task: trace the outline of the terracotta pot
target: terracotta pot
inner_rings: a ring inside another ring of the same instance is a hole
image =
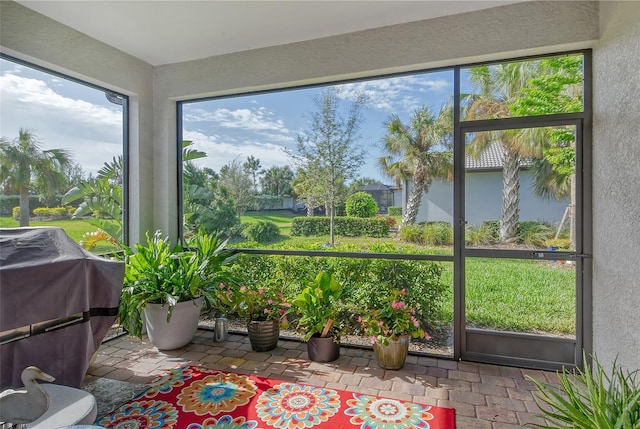
[[[339,342],[336,342],[332,336],[323,338],[319,336],[312,336],[307,343],[308,356],[310,360],[317,362],[330,362],[336,360],[340,354],[340,346]]]
[[[395,339],[389,339],[389,345],[383,345],[376,342],[373,346],[374,352],[379,366],[384,369],[389,369],[394,370],[403,368],[408,352],[410,337],[407,333]]]
[[[279,337],[279,330],[280,328],[279,321],[250,321],[247,325],[247,330],[251,345],[253,350],[259,352],[269,351],[276,348]]]

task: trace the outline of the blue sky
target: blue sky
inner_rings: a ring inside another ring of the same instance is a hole
[[[103,163],[122,153],[122,108],[109,102],[101,91],[2,59],[0,63],[0,135],[8,139],[15,139],[21,126],[31,129],[40,141],[44,149],[57,148],[68,149],[87,173],[97,171]],[[315,109],[313,99],[323,88],[316,87],[188,103],[184,104],[183,139],[194,141],[196,147],[206,152],[208,157],[197,162],[217,170],[234,159],[244,161],[250,154],[259,159],[263,168],[293,164],[283,149],[295,150],[296,135],[309,129],[309,116]],[[390,183],[390,179],[384,177],[375,163],[382,154],[382,140],[385,133],[384,124],[391,114],[398,114],[403,121],[407,121],[412,112],[426,104],[436,111],[451,98],[453,87],[453,72],[443,71],[381,79],[375,79],[340,85],[340,93],[345,107],[360,92],[368,96],[368,102],[363,112],[364,120],[358,142],[366,151],[366,163],[360,171],[361,176],[374,177]]]
[[[197,148],[207,153],[209,157],[198,160],[198,164],[210,167],[217,171],[224,165],[235,159],[243,162],[250,154],[259,159],[263,168],[274,166],[292,165],[292,161],[286,154],[284,148],[295,152],[297,135],[310,129],[309,117],[316,109],[313,99],[321,92],[322,87],[316,87],[187,103],[183,107],[183,139],[192,140]],[[405,122],[415,110],[426,104],[431,105],[436,112],[451,98],[453,90],[453,73],[449,71],[364,81],[338,85],[342,108],[347,108],[359,93],[366,94],[368,101],[364,110],[359,143],[366,150],[366,163],[360,171],[360,176],[373,177],[390,184],[390,179],[383,176],[376,164],[382,153],[382,140],[385,134],[384,122],[394,113]]]

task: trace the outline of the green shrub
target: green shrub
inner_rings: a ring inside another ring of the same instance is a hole
[[[70,219],[75,210],[75,208],[68,206],[63,207],[51,207],[53,208],[45,207],[41,207],[33,209],[33,214],[38,217],[57,220],[60,219]]]
[[[368,193],[360,191],[350,195],[346,200],[345,207],[346,205],[346,212],[347,216],[366,218],[374,217],[379,212],[379,208],[374,198]]]
[[[421,225],[409,225],[405,226],[400,229],[400,236],[402,240],[413,243],[429,246],[449,246],[453,244],[453,229],[451,224],[447,222],[429,222]]]
[[[248,223],[241,233],[250,240],[260,243],[267,243],[276,240],[280,234],[280,229],[274,222],[261,220],[255,223]]]
[[[374,237],[384,237],[388,236],[389,230],[389,222],[383,218],[369,218],[343,217],[338,216],[334,218],[334,222],[335,234],[343,236],[355,237],[359,236]],[[315,216],[311,217],[296,217],[292,219],[291,236],[317,236],[328,235],[330,231],[330,221],[329,217],[321,216]]]
[[[545,245],[548,247],[555,247],[559,249],[569,249],[570,247],[570,239],[566,238],[556,238],[558,239],[552,238],[554,239],[549,239],[545,241]]]
[[[282,292],[286,301],[291,302],[308,283],[308,279],[313,277],[318,272],[324,271],[332,273],[336,280],[347,289],[352,289],[352,293],[343,301],[349,308],[360,309],[368,309],[377,304],[395,289],[406,289],[406,304],[416,307],[416,317],[430,328],[446,321],[444,308],[450,297],[451,291],[441,280],[443,268],[441,264],[429,261],[390,260],[362,258],[320,257],[242,254],[238,258],[232,268],[233,273],[242,279],[243,283],[263,287],[274,288]],[[403,249],[391,244],[384,244],[389,252],[399,252]],[[349,251],[348,246],[338,250]],[[358,328],[355,323],[352,328],[354,332]],[[369,251],[380,251],[373,247]]]
[[[388,209],[388,215],[391,216],[402,216],[402,207],[398,206],[389,206]]]
[[[545,246],[545,241],[554,236],[555,231],[551,225],[547,223],[534,221],[524,221],[518,223],[518,226],[516,230],[517,242],[529,246],[538,247]]]
[[[18,205],[17,207],[13,207],[12,211],[12,215],[13,219],[18,220],[19,220],[20,216],[20,208]]]
[[[481,246],[485,246],[497,243],[499,235],[493,224],[486,222],[480,225],[467,225],[465,233],[465,244],[476,247]]]

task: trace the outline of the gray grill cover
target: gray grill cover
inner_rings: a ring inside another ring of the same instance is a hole
[[[56,383],[75,387],[79,387],[88,369],[91,357],[98,348],[115,319],[123,283],[124,263],[98,257],[84,250],[59,227],[34,228],[0,228],[0,332],[3,336],[13,330],[22,331],[42,322],[68,317],[79,313],[84,314],[84,320],[76,324],[23,338],[0,346],[0,390],[21,386],[20,375],[25,366],[34,365],[56,378]]]

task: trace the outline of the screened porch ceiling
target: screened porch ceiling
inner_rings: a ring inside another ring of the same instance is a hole
[[[521,2],[523,0],[497,1],[256,1],[41,1],[19,0],[18,3],[117,49],[140,59],[154,66],[181,62],[254,49],[280,45],[398,24],[469,12]]]

